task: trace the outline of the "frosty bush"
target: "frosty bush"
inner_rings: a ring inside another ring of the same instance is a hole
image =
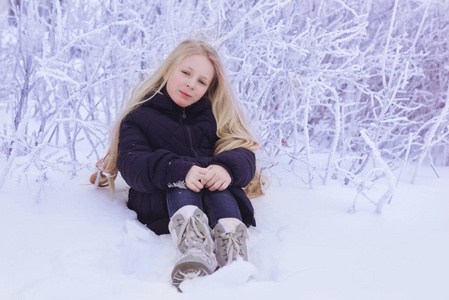
[[[281,154],[289,157],[288,167],[309,185],[334,178],[355,186],[361,195],[378,179],[388,180],[388,190],[377,200],[371,200],[378,208],[391,198],[403,166],[409,162],[415,162],[416,172],[409,180],[414,180],[422,164],[427,161],[432,164],[449,165],[449,99],[449,55],[447,39],[449,35],[449,1],[391,0],[370,1],[342,0],[320,1],[316,0],[294,1],[263,0],[257,1],[173,1],[116,0],[94,1],[31,1],[12,1],[11,10],[5,13],[1,21],[0,55],[3,81],[0,86],[0,103],[3,112],[0,142],[4,166],[0,175],[0,187],[12,175],[32,174],[32,178],[44,184],[50,172],[61,171],[72,176],[104,155],[107,144],[108,131],[133,86],[152,71],[179,42],[187,38],[202,39],[216,47],[222,56],[237,94],[241,100],[261,143],[261,166],[265,168],[277,162]],[[306,175],[297,171],[301,165],[306,167]],[[323,154],[327,163],[321,167]]]

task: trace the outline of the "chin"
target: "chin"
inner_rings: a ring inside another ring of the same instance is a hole
[[[174,102],[176,103],[176,104],[181,107],[187,107],[189,104],[184,101],[178,101],[180,100]]]

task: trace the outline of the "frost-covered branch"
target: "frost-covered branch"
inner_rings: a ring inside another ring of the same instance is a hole
[[[376,161],[380,166],[382,171],[384,172],[387,179],[388,187],[385,193],[381,197],[378,201],[376,207],[377,212],[381,213],[384,205],[392,199],[396,186],[396,179],[392,171],[381,155],[375,144],[373,142],[368,136],[365,130],[360,131],[361,136],[371,150],[373,156]]]
[[[430,165],[449,165],[449,122],[448,117],[449,55],[447,37],[449,33],[449,2],[445,0],[383,0],[377,1],[331,0],[280,1],[276,0],[243,1],[205,0],[176,2],[172,1],[116,0],[94,1],[83,0],[65,1],[20,1],[5,18],[0,20],[0,66],[3,70],[0,82],[0,109],[1,118],[0,139],[2,171],[0,185],[11,178],[16,178],[26,170],[37,175],[36,181],[44,182],[49,172],[59,171],[74,177],[81,168],[103,156],[107,146],[108,132],[136,83],[149,75],[178,43],[187,38],[201,39],[215,46],[223,60],[236,93],[261,144],[260,157],[264,167],[277,164],[281,155],[289,158],[284,166],[309,186],[319,177],[325,185],[330,179],[339,180],[360,190],[359,194],[373,202],[366,189],[378,183],[387,184],[392,175],[379,170],[390,170],[396,178],[409,175],[402,171],[407,163],[416,163],[415,179],[426,157],[431,157]]]

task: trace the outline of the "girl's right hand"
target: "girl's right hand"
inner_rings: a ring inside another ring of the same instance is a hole
[[[201,180],[205,174],[206,174],[207,170],[206,168],[202,168],[198,166],[195,165],[191,167],[191,168],[187,174],[185,180],[185,184],[187,188],[195,192],[200,192],[204,187],[204,186],[201,182]]]

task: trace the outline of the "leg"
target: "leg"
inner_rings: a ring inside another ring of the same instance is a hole
[[[217,264],[214,252],[214,245],[208,224],[208,219],[202,210],[202,193],[196,193],[190,190],[180,189],[170,189],[167,193],[167,206],[170,217],[169,230],[179,252],[180,258],[174,267],[172,273],[172,279],[173,285],[179,289],[179,285],[186,279],[194,278],[198,276],[204,276],[215,271]]]
[[[231,192],[227,190],[210,192],[209,190],[204,190],[205,196],[205,200],[209,208],[209,214],[211,227],[214,228],[217,223],[220,219],[233,218],[237,219],[240,221],[242,221],[240,210],[236,200],[234,196]]]
[[[188,205],[192,205],[197,207],[203,211],[202,202],[202,193],[195,193],[189,189],[173,188],[166,191],[166,196],[168,213],[170,218],[181,208]]]
[[[216,191],[214,192],[206,191],[205,194],[206,201],[210,209],[210,213],[211,223],[214,230],[215,241],[217,261],[220,267],[227,265],[238,259],[242,259],[248,262],[248,252],[247,247],[248,231],[246,227],[242,222],[241,214],[237,202],[232,193],[227,190],[222,191]]]

